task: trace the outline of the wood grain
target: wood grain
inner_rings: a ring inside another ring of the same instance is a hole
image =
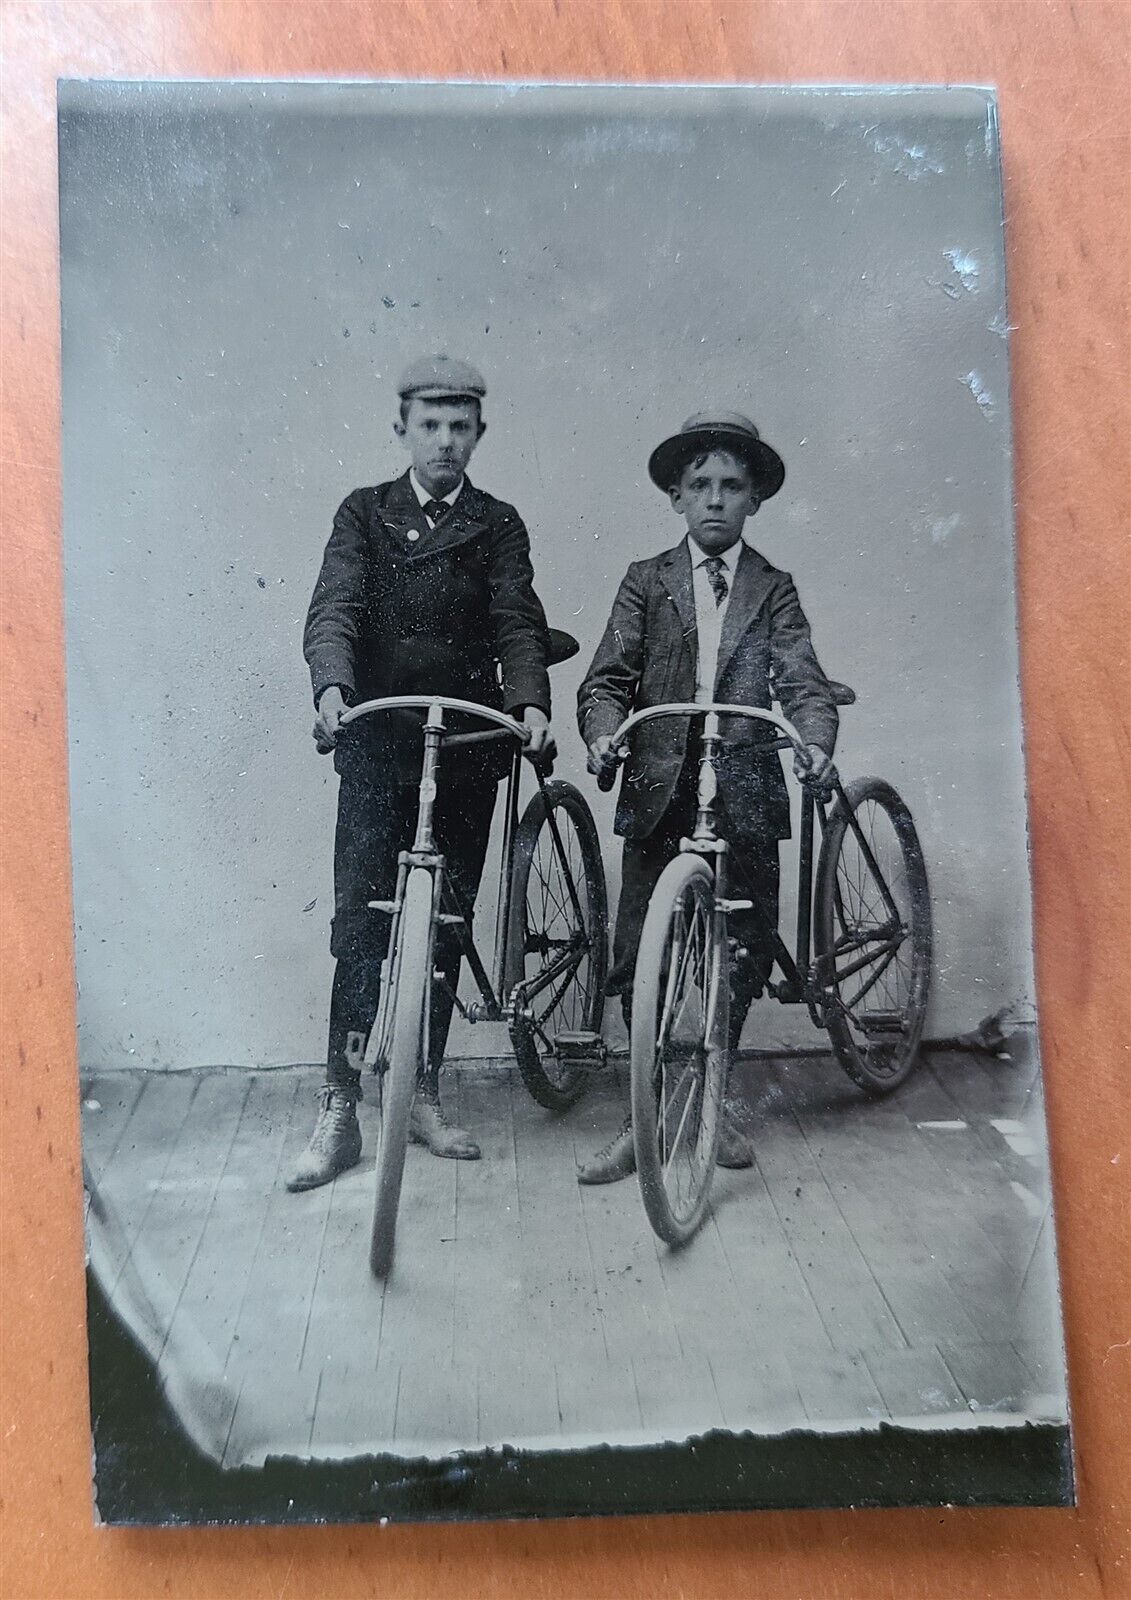
[[[1129,1370],[1126,1104],[1129,900],[1127,719],[1128,555],[1128,7],[1079,1],[931,0],[477,0],[239,0],[8,0],[4,7],[3,248],[3,717],[4,821],[3,1181],[5,1595],[58,1597],[369,1595],[715,1594],[1057,1597],[1128,1593],[1128,1485],[1124,1463]],[[1080,1505],[1074,1512],[925,1512],[644,1518],[621,1522],[380,1530],[96,1533],[90,1521],[67,823],[59,527],[59,396],[54,81],[58,75],[229,75],[995,83],[1000,87],[1005,157],[1023,650],[1042,1021],[1078,1456]]]
[[[754,1134],[756,1166],[715,1175],[712,1210],[691,1248],[673,1252],[652,1234],[634,1181],[590,1190],[576,1183],[575,1146],[590,1151],[622,1127],[625,1085],[619,1072],[592,1083],[584,1101],[585,1133],[534,1105],[509,1057],[450,1069],[443,1095],[484,1150],[481,1163],[437,1162],[415,1148],[406,1157],[393,1276],[379,1285],[365,1268],[372,1208],[373,1105],[363,1101],[363,1160],[329,1186],[296,1198],[281,1188],[279,1150],[296,1151],[310,1127],[317,1069],[108,1072],[84,1083],[83,1136],[91,1182],[91,1238],[119,1314],[143,1339],[188,1434],[230,1467],[277,1457],[381,1455],[395,1438],[400,1453],[642,1442],[641,1435],[685,1438],[716,1426],[758,1434],[883,1421],[914,1426],[931,1413],[961,1427],[977,1409],[992,1423],[1064,1418],[1043,1133],[1040,1089],[1016,1120],[1014,1062],[967,1052],[934,1052],[918,1067],[915,1084],[937,1079],[960,1107],[980,1107],[941,1128],[909,1119],[905,1094],[878,1105],[850,1087],[831,1053],[785,1064],[747,1060],[731,1080]],[[840,1496],[872,1497],[867,1474]],[[145,1079],[140,1095],[124,1079]]]

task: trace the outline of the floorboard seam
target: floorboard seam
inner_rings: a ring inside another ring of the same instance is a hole
[[[279,1144],[279,1151],[272,1176],[272,1181],[261,1213],[255,1248],[248,1265],[247,1274],[232,1327],[233,1331],[223,1362],[223,1372],[227,1373],[246,1303],[248,1290],[261,1252],[268,1219],[272,1209],[272,1202],[276,1197],[279,1178],[287,1148],[287,1135],[293,1125],[295,1110],[299,1097],[300,1082],[297,1077],[287,1107],[287,1129]]]
[[[164,1177],[172,1160],[181,1133],[203,1082],[202,1077],[197,1079],[177,1124],[174,1136],[168,1143],[166,1155],[154,1184],[142,1209],[136,1226],[128,1236],[128,1244],[125,1257],[115,1278],[114,1284],[110,1286],[110,1295],[112,1299],[124,1272],[132,1259],[134,1249],[141,1237],[149,1214],[158,1192],[157,1186]]]
[[[231,1156],[251,1093],[253,1082],[250,1078],[244,1089],[238,1115],[234,1120],[233,1132],[223,1161],[213,1184],[196,1244],[181,1281],[161,1350],[163,1356],[176,1322],[177,1316],[215,1206],[217,1196]]]
[[[906,1348],[913,1348],[910,1339],[874,1270],[872,1263],[862,1249],[851,1223],[842,1208],[823,1168],[819,1162],[799,1118],[791,1106],[789,1114],[796,1127],[811,1161],[821,1180],[837,1213],[841,1218],[868,1277],[872,1282],[881,1301],[886,1308]]]

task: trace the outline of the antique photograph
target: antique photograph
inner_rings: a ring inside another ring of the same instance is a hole
[[[992,89],[70,81],[59,84],[67,693],[96,1515],[108,1522],[359,1520],[838,1505],[1072,1503],[1073,1486],[1034,979],[1013,535],[1008,319],[997,104]]]

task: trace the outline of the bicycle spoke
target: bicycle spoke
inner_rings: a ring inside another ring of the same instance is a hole
[[[698,1079],[693,1079],[691,1091],[686,1098],[669,1157],[665,1165],[663,1175],[666,1186],[679,1149],[682,1136],[692,1109],[698,1096]]]
[[[889,950],[877,970],[861,987],[850,1001],[841,1001],[845,1011],[851,1014],[864,996],[869,993],[885,972],[896,954],[894,950]],[[901,1009],[896,1006],[891,1009]]]
[[[660,1081],[657,1088],[661,1131],[660,1144],[661,1157],[668,1148],[667,1131],[668,1111],[674,1109],[678,1102],[679,1093],[693,1071],[693,1067],[689,1064],[685,1069],[674,1089],[669,1093],[665,1091],[664,1082],[667,1073],[661,1064]]]
[[[684,936],[683,943],[680,948],[679,964],[674,977],[671,974],[671,960],[669,956],[669,976],[657,1046],[658,1051],[664,1048],[674,1026],[675,1018],[672,1009],[675,998],[680,992],[681,982],[686,969],[687,958],[691,943],[691,939],[684,924],[682,929]],[[675,942],[673,935],[673,947]]]
[[[705,988],[703,981],[705,961],[705,953],[700,944],[701,919],[697,913],[693,925],[692,936],[688,939],[687,946],[688,951],[695,951],[694,970],[694,981],[684,987],[684,995],[672,1025],[672,1032],[682,1018],[692,997],[697,991]]]
[[[555,1082],[557,1075],[568,1076],[573,1069],[557,1062],[553,1039],[558,1033],[583,1031],[589,1023],[593,1001],[592,935],[589,928],[593,917],[582,843],[573,818],[562,806],[553,807],[554,828],[548,824],[540,833],[531,857],[523,919],[523,971],[531,981],[568,955],[572,959],[533,1002],[534,1014],[528,1021],[547,1075]]]
[[[548,901],[553,903],[555,916],[566,920],[566,912],[563,903],[558,899],[550,885],[546,870],[545,864],[540,858],[535,858],[535,864],[538,876],[539,885],[543,891],[542,913],[542,921],[544,925],[548,918]]]
[[[551,999],[540,1015],[536,1014],[535,1023],[540,1025],[545,1022],[560,1004],[563,996],[572,984],[579,962],[571,968],[567,968],[556,991],[551,991]]]
[[[913,822],[900,797],[878,780],[858,780],[842,797],[825,842],[831,855],[822,869],[828,875],[819,889],[818,942],[828,1002],[825,1018],[839,1062],[862,1087],[883,1093],[900,1082],[913,1064],[923,1025],[930,960],[930,918],[925,871]]]
[[[656,1047],[658,1106],[658,1150],[661,1166],[661,1181],[669,1194],[674,1193],[681,1206],[686,1190],[696,1190],[698,1134],[691,1129],[702,1126],[703,1053],[706,1027],[706,945],[708,930],[703,906],[697,900],[675,913],[665,994]]]

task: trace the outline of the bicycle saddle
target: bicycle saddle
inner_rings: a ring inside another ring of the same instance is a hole
[[[548,661],[550,667],[570,659],[578,654],[580,647],[579,643],[571,634],[551,627],[548,631],[550,647]]]
[[[838,706],[848,706],[854,704],[857,698],[854,690],[845,684],[829,680],[829,686],[832,691],[834,703]]]

